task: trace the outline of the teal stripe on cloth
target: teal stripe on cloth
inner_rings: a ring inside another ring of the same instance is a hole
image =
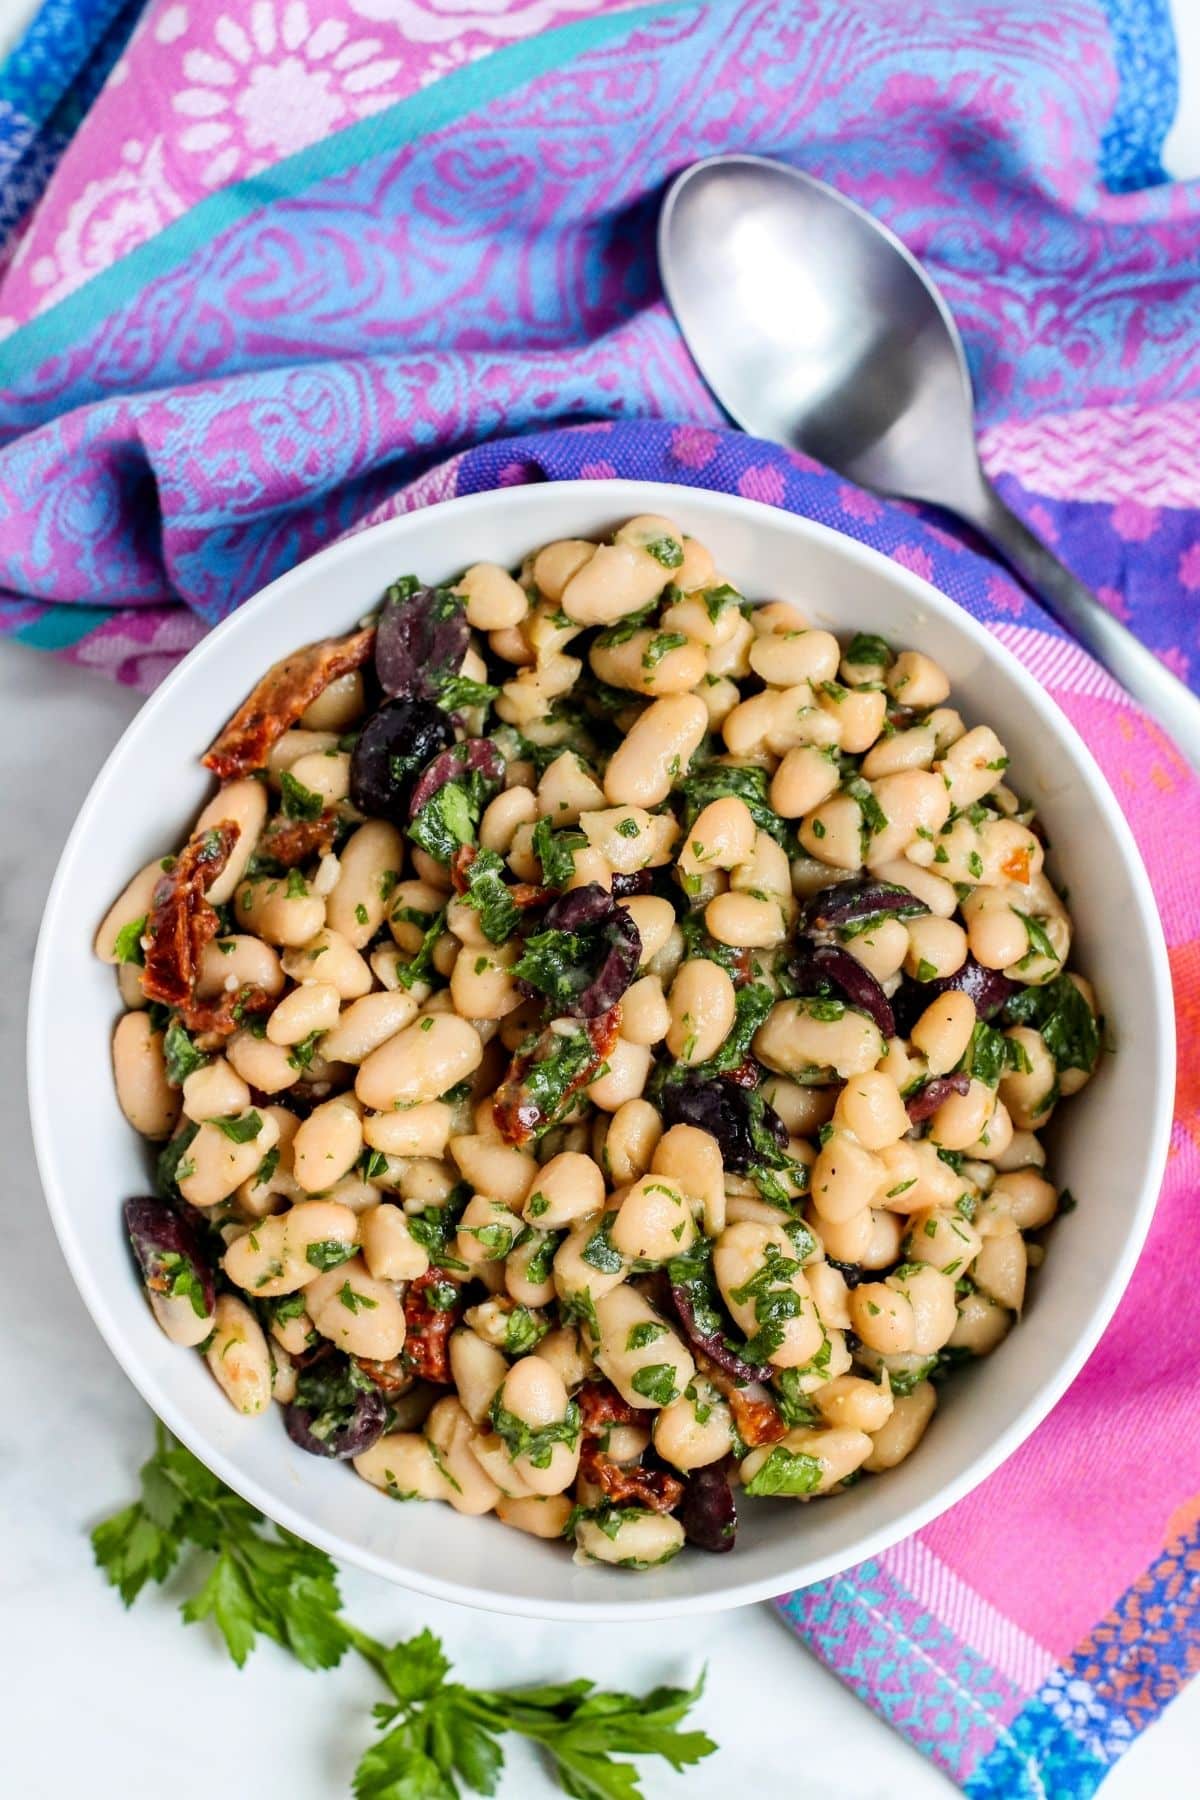
[[[174,270],[232,226],[268,205],[433,133],[582,54],[630,34],[636,28],[672,14],[697,10],[703,0],[664,0],[659,3],[601,15],[534,35],[444,76],[433,84],[283,160],[268,169],[207,197],[152,238],[0,342],[0,385],[14,382],[21,373],[68,348],[72,342],[134,298],[148,283]]]
[[[18,627],[12,635],[15,641],[40,650],[59,651],[69,648],[103,625],[112,616],[111,609],[84,605],[58,605],[48,607],[40,616]]]

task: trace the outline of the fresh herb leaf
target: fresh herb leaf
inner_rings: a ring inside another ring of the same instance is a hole
[[[305,1253],[307,1262],[321,1272],[326,1272],[351,1259],[356,1254],[356,1246],[337,1239],[327,1239],[309,1243]]]
[[[1021,1060],[1029,1062],[1020,1046],[1007,1038],[999,1031],[982,1020],[977,1020],[965,1052],[956,1069],[994,1089],[1006,1073],[1020,1067]]]
[[[627,1334],[626,1343],[626,1351],[634,1351],[644,1348],[667,1334],[667,1325],[656,1321],[642,1321],[632,1327]]]
[[[176,1571],[192,1591],[181,1610],[188,1623],[211,1618],[239,1667],[262,1636],[272,1639],[310,1669],[333,1667],[351,1648],[368,1664],[389,1690],[389,1700],[374,1709],[379,1734],[359,1762],[353,1781],[356,1800],[458,1800],[462,1793],[493,1794],[503,1765],[500,1737],[511,1731],[538,1745],[564,1792],[578,1800],[642,1800],[642,1790],[626,1757],[658,1755],[675,1770],[693,1766],[716,1748],[703,1732],[678,1728],[702,1693],[702,1678],[692,1689],[658,1688],[643,1696],[597,1690],[587,1679],[498,1691],[472,1689],[448,1679],[452,1669],[440,1643],[429,1630],[389,1647],[361,1632],[342,1615],[336,1569],[328,1557],[267,1522],[157,1426],[156,1451],[142,1469],[140,1498],[94,1529],[91,1542],[99,1568],[129,1606],[148,1582],[162,1583]]]
[[[612,1243],[610,1233],[616,1217],[616,1213],[606,1213],[580,1253],[582,1261],[601,1273],[617,1274],[625,1269],[625,1259]]]
[[[601,924],[578,933],[551,928],[526,938],[523,954],[513,966],[512,974],[546,996],[554,1014],[569,1013],[581,993],[592,983],[607,942],[605,926]]]
[[[664,568],[675,569],[681,566],[684,556],[683,545],[676,539],[667,535],[643,544],[644,550]]]
[[[431,1264],[445,1268],[461,1269],[462,1264],[448,1253],[457,1233],[459,1219],[472,1193],[466,1183],[459,1183],[441,1205],[425,1207],[422,1211],[408,1215],[409,1234],[427,1251]]]
[[[281,777],[282,811],[284,817],[294,820],[314,821],[320,817],[324,807],[324,797],[299,782],[290,771],[284,771]]]
[[[1030,949],[1017,965],[1018,968],[1024,968],[1041,957],[1058,965],[1061,960],[1043,925],[1035,918],[1014,908],[1024,925]]]
[[[446,930],[447,908],[443,907],[431,920],[423,935],[420,945],[407,964],[397,965],[396,976],[400,984],[409,990],[419,982],[427,979],[433,966],[433,954],[437,943]]]
[[[478,770],[474,770],[442,785],[421,808],[406,829],[409,838],[435,860],[447,865],[460,845],[474,843],[476,829],[486,800],[494,789],[495,784],[487,781]]]
[[[119,930],[113,943],[113,951],[118,963],[144,966],[145,958],[141,940],[146,931],[147,917],[143,916],[128,923]]]
[[[546,886],[564,889],[574,875],[575,854],[586,846],[587,838],[583,832],[572,828],[554,831],[548,818],[542,818],[535,826],[532,839],[532,847],[541,864],[543,881]]]
[[[690,641],[686,634],[677,632],[660,632],[652,636],[643,653],[641,660],[642,670],[650,674],[668,653],[678,648],[685,647]]]
[[[752,1041],[774,1005],[774,993],[765,984],[752,982],[737,987],[734,1020],[726,1037],[713,1057],[702,1063],[676,1063],[667,1079],[707,1080],[742,1068],[750,1055]]]
[[[680,785],[684,803],[683,831],[688,832],[700,812],[712,801],[732,794],[745,802],[756,826],[775,838],[789,854],[795,854],[796,846],[793,831],[770,804],[768,796],[768,777],[766,771],[757,767],[738,767],[710,761],[689,772]]]
[[[520,916],[504,878],[506,864],[496,852],[481,848],[466,870],[467,888],[462,898],[479,912],[481,929],[491,943],[504,943],[514,935]]]
[[[743,1488],[749,1496],[801,1496],[813,1493],[820,1486],[823,1472],[819,1459],[807,1453],[790,1451],[779,1443],[772,1447],[763,1463]]]
[[[317,1050],[318,1041],[325,1033],[318,1028],[290,1048],[287,1059],[291,1067],[302,1072],[308,1069]]]
[[[862,832],[865,845],[874,836],[885,830],[889,822],[870,785],[863,777],[856,777],[845,783],[845,792],[858,802],[862,821]]]
[[[599,1076],[592,1040],[586,1029],[581,1026],[567,1031],[549,1030],[527,1041],[517,1056],[522,1056],[527,1048],[537,1045],[542,1053],[524,1069],[521,1082],[522,1106],[527,1118],[537,1121],[532,1136],[540,1137],[558,1122],[559,1115],[573,1097],[581,1081]]]
[[[1079,989],[1067,975],[1060,975],[1045,984],[1025,987],[1009,998],[1002,1014],[1006,1023],[1031,1027],[1040,1033],[1059,1070],[1077,1068],[1089,1073],[1094,1069],[1100,1053],[1101,1043],[1099,1024]]]
[[[445,676],[438,685],[437,703],[448,711],[459,711],[481,706],[488,706],[499,695],[499,688],[458,674]]]
[[[534,1427],[504,1408],[497,1393],[488,1414],[489,1423],[504,1443],[511,1461],[521,1457],[527,1458],[532,1467],[541,1470],[548,1468],[552,1459],[555,1446],[561,1443],[573,1450],[578,1441],[581,1428],[581,1416],[578,1401],[569,1400],[562,1420]]]
[[[537,1247],[525,1264],[526,1279],[535,1287],[549,1279],[557,1249],[565,1236],[565,1232],[540,1232],[535,1229],[532,1233],[533,1240],[537,1243]]]
[[[155,1177],[155,1184],[159,1194],[163,1199],[175,1201],[181,1199],[177,1183],[190,1173],[188,1152],[199,1128],[194,1122],[188,1122],[178,1134],[167,1143],[157,1158]]]
[[[846,652],[846,661],[853,666],[879,667],[888,667],[892,661],[893,653],[886,640],[877,635],[859,632],[853,637]]]
[[[263,1126],[263,1120],[257,1110],[252,1109],[244,1114],[233,1114],[211,1118],[205,1122],[212,1125],[233,1143],[242,1144],[252,1141],[258,1136]]]
[[[206,1066],[211,1058],[198,1050],[178,1017],[172,1017],[164,1033],[163,1051],[168,1082],[173,1086],[181,1087],[189,1075]]]
[[[650,1400],[659,1407],[664,1407],[674,1400],[678,1394],[677,1373],[673,1364],[647,1364],[633,1372],[630,1384],[635,1392]]]
[[[266,1527],[261,1515],[222,1484],[160,1425],[157,1429],[155,1453],[142,1468],[140,1499],[94,1529],[92,1543],[97,1563],[128,1606],[148,1581],[164,1582],[186,1549],[213,1558],[207,1578],[182,1605],[183,1618],[189,1623],[212,1617],[234,1661],[241,1667],[260,1635],[273,1639],[311,1670],[336,1665],[351,1641],[349,1629],[339,1616],[340,1600],[334,1566],[327,1556],[283,1531]]]
[[[514,1357],[524,1356],[533,1350],[549,1329],[548,1324],[523,1305],[516,1305],[506,1317],[503,1349],[507,1355]]]
[[[810,1395],[802,1389],[801,1382],[804,1371],[794,1367],[777,1371],[772,1378],[772,1386],[778,1409],[788,1429],[819,1426],[821,1422],[821,1416]]]

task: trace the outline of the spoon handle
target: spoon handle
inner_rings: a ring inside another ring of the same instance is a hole
[[[1057,619],[1144,707],[1164,727],[1193,768],[1200,770],[1200,700],[1131,632],[1127,630],[1005,504],[990,483],[983,478],[978,499],[959,509],[985,536]]]

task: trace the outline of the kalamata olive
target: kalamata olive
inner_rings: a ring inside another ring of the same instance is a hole
[[[574,1009],[576,1016],[587,1018],[597,1017],[610,1009],[619,1001],[633,981],[641,960],[642,946],[639,930],[633,918],[625,909],[613,906],[611,913],[602,926],[601,935],[607,950],[594,978],[583,991]]]
[[[892,1037],[896,1029],[893,1009],[878,981],[850,952],[835,944],[817,943],[807,936],[798,939],[788,965],[788,973],[800,994],[813,994],[831,986],[837,988],[851,1005],[867,1013],[874,1021],[885,1038]]]
[[[964,1095],[969,1091],[970,1079],[966,1073],[958,1072],[935,1078],[929,1081],[906,1101],[906,1109],[911,1122],[915,1124],[928,1120],[951,1095]]]
[[[718,1324],[713,1330],[707,1328],[715,1316],[709,1297],[692,1282],[672,1281],[670,1291],[672,1305],[691,1344],[698,1348],[717,1366],[739,1383],[768,1382],[773,1372],[771,1366],[750,1363],[731,1348]]]
[[[385,818],[402,825],[409,818],[409,798],[423,768],[454,740],[453,725],[448,715],[432,702],[422,699],[398,699],[381,706],[367,721],[356,740],[351,759],[350,796],[356,808],[367,816]]]
[[[962,966],[951,975],[934,981],[927,986],[937,993],[952,990],[965,992],[974,1001],[978,1017],[990,1022],[1018,989],[1019,984],[1011,980],[999,971],[986,968],[969,954]]]
[[[444,785],[474,771],[480,772],[490,781],[500,783],[504,780],[506,766],[503,756],[489,739],[471,738],[440,752],[424,769],[413,786],[408,805],[409,817],[413,819]]]
[[[736,1503],[724,1462],[698,1468],[689,1475],[679,1515],[688,1542],[710,1553],[723,1553],[734,1548],[737,1523]]]
[[[589,883],[561,895],[547,908],[537,932],[530,936],[517,972],[525,991],[545,994],[559,1013],[586,1019],[598,1018],[613,1008],[633,981],[642,956],[642,942],[635,920],[627,910],[616,905],[610,893],[597,883]]]
[[[598,883],[587,883],[560,896],[547,907],[541,928],[575,932],[606,919],[616,910],[610,893]]]
[[[968,953],[965,962],[952,975],[927,982],[917,982],[906,976],[891,999],[898,1029],[907,1036],[923,1010],[940,994],[951,990],[965,992],[973,1000],[978,1017],[986,1022],[995,1018],[1019,986],[999,971],[986,968]]]
[[[843,1262],[833,1258],[827,1258],[828,1265],[838,1271],[842,1276],[848,1288],[854,1288],[869,1276],[862,1264]]]
[[[414,587],[410,578],[389,588],[378,623],[375,651],[376,674],[385,694],[433,699],[445,681],[458,673],[469,645],[469,629],[462,597],[445,588]]]
[[[337,1355],[321,1358],[303,1370],[298,1379],[295,1400],[285,1408],[285,1427],[293,1443],[310,1454],[345,1460],[364,1452],[383,1434],[388,1418],[388,1404],[381,1390],[347,1358]]]
[[[615,900],[645,894],[652,889],[654,881],[654,873],[650,868],[630,872],[614,871],[612,875],[612,884],[611,891]]]
[[[766,1161],[765,1147],[782,1152],[787,1150],[788,1134],[782,1119],[760,1095],[729,1080],[719,1078],[702,1082],[669,1083],[663,1089],[660,1100],[665,1125],[690,1124],[710,1133],[720,1145],[725,1168],[735,1173],[745,1173],[756,1163]]]
[[[125,1201],[124,1222],[146,1287],[151,1292],[168,1298],[189,1298],[198,1319],[211,1316],[215,1302],[215,1287],[212,1267],[198,1230],[192,1223],[158,1198],[140,1197]]]
[[[889,914],[902,919],[926,914],[929,908],[905,887],[877,880],[868,875],[853,878],[824,888],[810,898],[804,909],[804,925],[811,930],[823,931],[858,923],[879,914]]]

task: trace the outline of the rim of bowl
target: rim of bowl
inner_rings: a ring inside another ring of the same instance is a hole
[[[1174,1113],[1175,1037],[1171,979],[1166,945],[1151,885],[1131,830],[1102,771],[1075,726],[1010,650],[948,595],[881,552],[815,520],[739,496],[687,485],[618,479],[539,484],[548,512],[559,502],[585,498],[600,510],[611,497],[614,513],[676,498],[690,508],[763,521],[830,545],[849,562],[899,581],[931,612],[1008,670],[1034,717],[1066,737],[1088,789],[1122,853],[1155,977],[1151,999],[1155,1045],[1164,1072],[1148,1131],[1145,1171],[1122,1249],[1071,1352],[1040,1383],[1003,1433],[931,1497],[863,1535],[850,1551],[798,1560],[790,1573],[730,1583],[718,1592],[639,1600],[633,1582],[615,1591],[612,1601],[541,1600],[435,1577],[392,1561],[313,1524],[301,1509],[276,1498],[195,1430],[126,1340],[118,1305],[94,1283],[57,1176],[43,1041],[56,923],[77,849],[105,795],[110,772],[131,738],[150,731],[179,686],[194,679],[219,643],[273,606],[286,583],[354,561],[362,539],[404,535],[413,524],[444,512],[449,533],[456,515],[503,510],[513,490],[493,489],[436,503],[342,537],[258,591],[200,640],[150,696],[123,732],[92,783],[65,843],[46,900],[33,963],[27,1029],[27,1085],[36,1161],[52,1225],[81,1299],[124,1373],[159,1419],[210,1470],[269,1519],[336,1558],[415,1593],[504,1615],[598,1623],[718,1613],[812,1585],[880,1553],[929,1524],[982,1483],[1037,1428],[1078,1375],[1115,1313],[1144,1245],[1161,1189]]]

